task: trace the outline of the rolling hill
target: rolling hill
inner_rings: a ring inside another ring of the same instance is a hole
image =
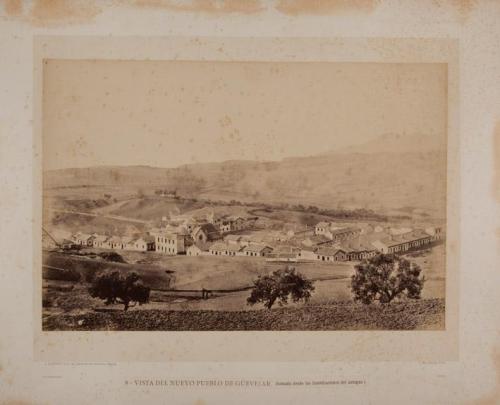
[[[369,208],[377,210],[387,210],[412,207],[428,210],[433,216],[444,217],[446,190],[446,152],[435,142],[428,142],[428,137],[400,137],[389,134],[369,143],[329,152],[314,156],[286,158],[280,161],[242,161],[238,160],[210,163],[195,163],[173,168],[161,168],[145,166],[122,166],[64,169],[44,172],[44,188],[52,192],[69,187],[74,188],[86,186],[112,187],[120,189],[140,190],[147,194],[158,188],[176,189],[180,195],[217,200],[232,200],[313,205],[321,207]]]

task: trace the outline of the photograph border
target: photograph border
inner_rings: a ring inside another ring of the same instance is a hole
[[[415,361],[447,361],[458,360],[458,323],[460,236],[459,198],[460,194],[458,54],[458,42],[452,39],[352,38],[232,38],[100,37],[43,37],[34,39],[34,114],[33,219],[34,353],[37,360],[54,362],[167,361]],[[430,63],[446,63],[448,67],[448,102],[446,272],[446,325],[444,331],[290,331],[144,332],[74,332],[42,331],[41,241],[42,207],[42,127],[43,63],[44,59],[177,60],[323,62]]]

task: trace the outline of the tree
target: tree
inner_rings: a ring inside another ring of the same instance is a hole
[[[355,266],[355,273],[351,279],[351,289],[354,295],[354,299],[365,304],[369,304],[377,300],[381,303],[390,303],[394,298],[404,297],[415,299],[419,299],[425,280],[418,265],[403,258],[392,254],[380,254],[368,260],[364,260],[359,264]]]
[[[296,273],[294,268],[290,267],[274,271],[271,275],[260,276],[254,281],[254,285],[250,297],[247,298],[247,305],[253,305],[260,302],[264,304],[269,309],[273,306],[276,301],[281,305],[287,304],[289,296],[294,303],[302,300],[307,302],[311,296],[311,292],[315,290],[312,282],[299,273]]]
[[[103,273],[95,277],[89,290],[90,295],[95,298],[99,298],[105,300],[105,304],[108,305],[116,303],[123,303],[125,312],[130,306],[134,306],[138,303],[140,305],[149,301],[150,288],[143,285],[137,273],[133,272],[124,275],[117,271]],[[135,303],[132,305],[129,303]]]

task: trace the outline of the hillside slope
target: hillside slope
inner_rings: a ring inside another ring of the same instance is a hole
[[[128,187],[148,193],[157,188],[177,189],[180,195],[219,200],[232,200],[268,202],[274,203],[283,202],[333,208],[340,206],[351,208],[392,209],[410,206],[427,209],[440,216],[444,215],[446,188],[446,153],[443,149],[414,148],[416,141],[401,143],[398,139],[385,136],[382,146],[375,147],[372,143],[347,150],[330,152],[316,156],[288,158],[280,161],[229,161],[214,163],[196,163],[174,168],[157,168],[145,166],[111,167],[100,167],[80,169],[67,169],[45,172],[44,187],[53,190],[61,187],[98,186]]]

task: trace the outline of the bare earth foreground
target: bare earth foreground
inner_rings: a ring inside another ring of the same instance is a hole
[[[308,305],[301,307],[278,308],[270,310],[238,311],[212,311],[208,310],[186,311],[160,310],[137,310],[128,312],[115,310],[74,315],[66,314],[46,317],[43,321],[43,330],[138,330],[174,331],[257,330],[387,330],[440,329],[444,326],[444,299],[426,299],[403,302],[394,302],[387,305],[373,304],[368,306],[351,302],[341,302],[324,305]]]

